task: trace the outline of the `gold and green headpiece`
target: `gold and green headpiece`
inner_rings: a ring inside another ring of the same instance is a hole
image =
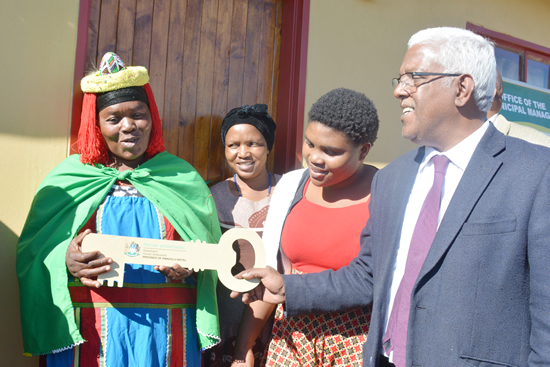
[[[146,68],[140,66],[130,67],[126,67],[124,63],[119,56],[112,52],[108,52],[103,57],[98,71],[85,77],[81,81],[81,88],[84,93],[103,93],[124,88],[140,86],[147,84],[149,80],[149,76]]]

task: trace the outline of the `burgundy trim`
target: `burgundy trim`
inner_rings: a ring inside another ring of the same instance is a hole
[[[303,137],[305,97],[308,39],[309,23],[310,0],[284,0],[283,5],[283,18],[282,22],[278,97],[276,146],[275,167],[275,172],[282,173],[301,167],[302,163],[301,147]]]
[[[550,48],[549,48],[533,43],[505,34],[490,30],[483,27],[475,25],[467,21],[466,29],[470,30],[476,33],[487,37],[499,44],[500,44],[516,48],[517,50],[518,46],[527,50],[533,51],[547,55],[550,55]]]
[[[77,34],[77,39],[75,57],[74,75],[73,80],[73,95],[71,121],[69,154],[77,154],[76,145],[80,123],[82,109],[83,93],[80,87],[80,82],[85,74],[85,67],[87,50],[88,30],[91,0],[80,0]]]
[[[283,18],[282,22],[277,119],[277,132],[276,136],[277,152],[275,159],[275,172],[282,173],[301,167],[302,161],[301,148],[303,136],[304,120],[306,79],[309,22],[310,0],[283,0]],[[70,139],[70,154],[76,153],[76,144],[80,122],[83,94],[80,88],[80,80],[84,77],[87,48],[90,7],[91,0],[80,0],[75,61]]]
[[[180,283],[175,283],[174,287],[142,288],[137,293],[135,288],[117,287],[103,287],[96,289],[83,286],[73,286],[69,285],[69,292],[71,297],[71,301],[75,304],[85,304],[77,307],[87,308],[100,307],[96,305],[104,303],[119,304],[121,308],[123,304],[139,304],[152,306],[157,305],[160,309],[163,306],[168,308],[173,305],[178,304],[196,304],[196,288],[189,288]]]

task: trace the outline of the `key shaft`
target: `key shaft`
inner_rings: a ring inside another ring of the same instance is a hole
[[[90,234],[85,237],[82,244],[82,252],[98,250],[105,256],[113,259],[110,272],[102,274],[97,278],[101,282],[106,282],[107,286],[117,286],[122,287],[124,283],[124,264],[158,265],[171,266],[176,263],[183,267],[199,271],[207,269],[212,270],[217,270],[220,281],[230,289],[242,292],[252,289],[260,282],[256,279],[252,280],[236,279],[231,273],[231,268],[236,264],[236,254],[232,246],[235,241],[243,239],[251,243],[255,253],[255,262],[254,267],[265,267],[265,249],[261,240],[257,233],[249,229],[241,228],[233,228],[224,233],[219,244],[211,244],[199,241],[175,241],[95,234]]]

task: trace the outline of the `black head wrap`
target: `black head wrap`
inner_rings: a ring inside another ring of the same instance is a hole
[[[222,142],[225,146],[225,138],[228,131],[232,126],[239,124],[249,124],[257,128],[264,137],[267,143],[268,150],[271,151],[274,143],[275,136],[276,124],[268,113],[266,104],[256,104],[253,106],[247,105],[233,109],[227,114],[223,120],[221,128],[221,136]]]
[[[116,104],[131,101],[140,101],[145,103],[149,105],[147,94],[142,86],[132,86],[134,87],[129,87],[115,90],[103,93],[98,93],[96,99],[96,110],[98,113],[105,108]]]

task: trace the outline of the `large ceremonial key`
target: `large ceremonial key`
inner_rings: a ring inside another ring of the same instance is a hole
[[[114,286],[115,281],[119,287],[123,287],[124,269],[124,263],[147,265],[159,265],[170,266],[176,263],[183,267],[197,271],[207,269],[217,270],[219,279],[227,288],[240,292],[245,292],[251,290],[259,283],[259,279],[247,280],[234,278],[230,270],[236,263],[236,253],[231,245],[237,240],[246,240],[252,245],[255,255],[255,268],[262,268],[266,266],[265,251],[262,240],[257,233],[252,230],[244,228],[233,228],[223,234],[218,244],[210,244],[199,241],[188,241],[190,242],[151,239],[97,234],[90,234],[84,237],[82,244],[82,252],[99,250],[103,256],[112,258],[111,271],[98,276],[98,282],[106,281],[108,286]]]

